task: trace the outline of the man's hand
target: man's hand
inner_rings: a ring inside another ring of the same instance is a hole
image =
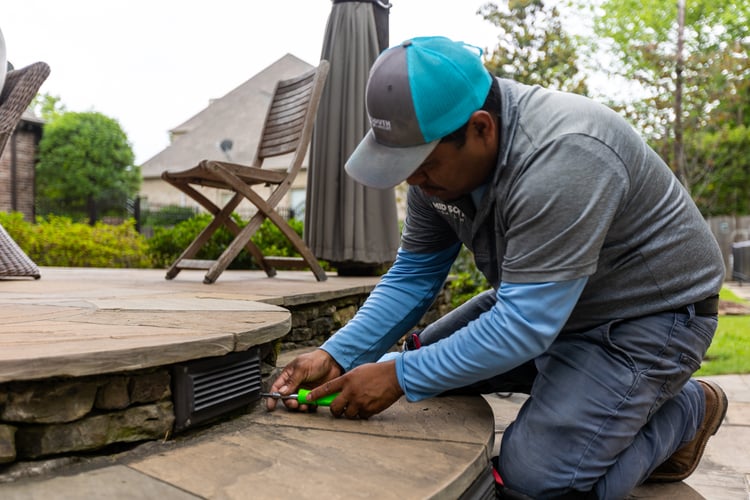
[[[278,392],[285,396],[294,392],[302,385],[314,386],[340,376],[342,372],[341,368],[329,354],[320,349],[300,355],[287,365],[271,387],[269,392]],[[291,409],[307,410],[308,406],[300,404],[295,400],[285,400],[284,404]],[[266,403],[268,411],[275,409],[277,402],[274,398],[267,398]]]
[[[357,418],[366,419],[386,409],[399,399],[404,394],[398,383],[394,361],[364,364],[337,378],[328,381],[312,390],[307,399],[314,400],[337,392],[341,394],[331,403],[330,408],[332,414],[337,417]]]

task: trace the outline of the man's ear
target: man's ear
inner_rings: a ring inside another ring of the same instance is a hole
[[[496,135],[496,122],[489,112],[482,110],[478,110],[471,115],[468,129],[472,137],[486,143],[494,142]]]

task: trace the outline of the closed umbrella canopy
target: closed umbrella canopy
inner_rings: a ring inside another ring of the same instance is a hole
[[[319,107],[311,146],[310,169],[308,174],[305,219],[305,240],[317,258],[328,261],[338,268],[339,274],[359,274],[357,270],[364,270],[393,261],[399,244],[399,233],[394,189],[376,190],[357,183],[345,173],[344,164],[369,129],[365,103],[365,91],[370,68],[379,54],[388,44],[388,6],[379,1],[334,1],[325,34],[321,58],[330,61],[330,69]]]
[[[7,68],[6,52],[6,48],[3,36],[0,30],[0,91],[3,89],[6,76]]]

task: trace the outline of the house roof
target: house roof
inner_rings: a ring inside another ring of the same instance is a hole
[[[29,108],[23,112],[21,119],[26,122],[42,125],[46,121],[36,115],[33,110]]]
[[[254,159],[260,133],[276,82],[280,80],[293,77],[311,69],[313,66],[291,54],[287,54],[282,57],[224,96],[211,101],[207,107],[181,124],[170,130],[172,139],[169,146],[145,162],[140,166],[143,179],[158,178],[164,170],[170,170],[190,168],[205,159],[226,160],[226,156],[219,146],[223,140],[230,139],[233,144],[229,153],[231,161],[249,165]],[[273,167],[272,158],[266,162]],[[280,165],[286,165],[281,160]]]

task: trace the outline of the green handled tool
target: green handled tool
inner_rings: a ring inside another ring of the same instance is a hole
[[[297,393],[287,395],[283,395],[279,392],[261,393],[261,397],[272,398],[276,399],[289,400],[291,399],[296,400],[301,404],[311,404],[321,406],[330,406],[331,403],[340,393],[335,393],[313,401],[308,401],[307,397],[311,390],[304,389],[300,389]]]

